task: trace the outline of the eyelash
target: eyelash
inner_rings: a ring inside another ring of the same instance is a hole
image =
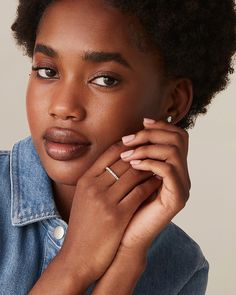
[[[106,88],[111,88],[116,86],[121,82],[121,78],[114,77],[113,75],[109,75],[106,73],[99,73],[91,79],[88,81],[91,83],[99,87]],[[45,80],[58,79],[57,76],[56,78],[54,77],[42,77],[39,73],[40,70],[45,70],[52,71],[56,74],[55,75],[57,74],[57,71],[52,68],[46,67],[38,67],[32,66],[32,71],[35,71],[37,74],[37,78]],[[95,80],[100,78],[109,78],[114,80],[115,82],[115,84],[110,86],[106,86],[97,84],[96,83],[92,83]]]
[[[55,79],[54,77],[50,78],[51,77],[46,78],[41,76],[39,73],[40,70],[47,70],[55,72],[56,75],[56,70],[52,69],[54,68],[46,67],[38,67],[32,66],[32,71],[36,72],[37,76],[37,78],[48,80],[51,79]]]

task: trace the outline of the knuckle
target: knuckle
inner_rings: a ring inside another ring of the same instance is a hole
[[[141,140],[144,138],[149,137],[153,134],[153,130],[151,129],[144,129],[140,131],[139,131],[138,135]]]
[[[183,140],[181,136],[178,132],[174,133],[173,135],[175,143],[177,143],[178,146],[181,145],[182,141],[183,143]]]
[[[190,190],[192,185],[191,182],[190,178],[188,178],[188,189]]]
[[[165,173],[168,174],[172,174],[174,171],[174,166],[172,164],[168,163],[166,163],[164,167]]]
[[[188,147],[189,139],[189,134],[186,130],[182,129],[181,128],[181,133],[183,137],[183,140]]]
[[[179,155],[179,150],[177,146],[172,145],[171,147],[170,145],[170,152],[173,157],[178,157]]]
[[[90,184],[86,189],[86,193],[89,198],[91,198],[96,197],[99,191],[97,186],[92,184],[92,185]]]
[[[103,216],[107,217],[105,218],[107,219],[111,219],[111,221],[114,217],[114,212],[112,204],[108,201],[109,199],[110,198],[102,197],[100,198],[96,198],[96,200],[94,202],[100,212],[102,212]]]
[[[111,226],[116,225],[116,224],[118,220],[118,215],[117,217],[118,213],[117,215],[114,211],[110,210],[108,210],[108,207],[104,214],[104,218],[105,222]]]
[[[187,139],[189,138],[189,134],[188,131],[184,130],[186,129],[181,129],[181,131],[184,137]]]
[[[186,204],[186,201],[182,200],[181,200],[178,205],[178,211],[180,211],[185,208]]]

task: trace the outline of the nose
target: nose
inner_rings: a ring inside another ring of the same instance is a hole
[[[84,119],[86,115],[86,112],[84,107],[82,104],[80,97],[82,94],[78,95],[79,90],[78,87],[73,87],[73,85],[63,85],[62,87],[58,87],[52,96],[51,101],[48,112],[50,116],[56,119],[66,120],[79,121]]]

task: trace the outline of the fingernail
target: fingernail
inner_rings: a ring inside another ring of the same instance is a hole
[[[130,163],[132,165],[137,165],[141,163],[143,161],[139,160],[131,160]]]
[[[135,138],[135,134],[131,134],[133,135],[130,135],[122,137],[122,139],[123,143],[127,143],[131,141]]]
[[[126,158],[130,156],[134,153],[134,150],[128,150],[128,151],[121,153],[120,157],[121,155],[121,158]]]
[[[156,121],[152,119],[146,118],[145,117],[143,122],[149,124],[154,124]]]

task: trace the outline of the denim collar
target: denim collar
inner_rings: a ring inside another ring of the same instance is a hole
[[[60,217],[54,201],[51,181],[41,163],[30,136],[25,139],[18,142],[13,146],[10,157],[10,166],[11,188],[11,217],[12,225],[18,226],[22,226],[49,218]]]

